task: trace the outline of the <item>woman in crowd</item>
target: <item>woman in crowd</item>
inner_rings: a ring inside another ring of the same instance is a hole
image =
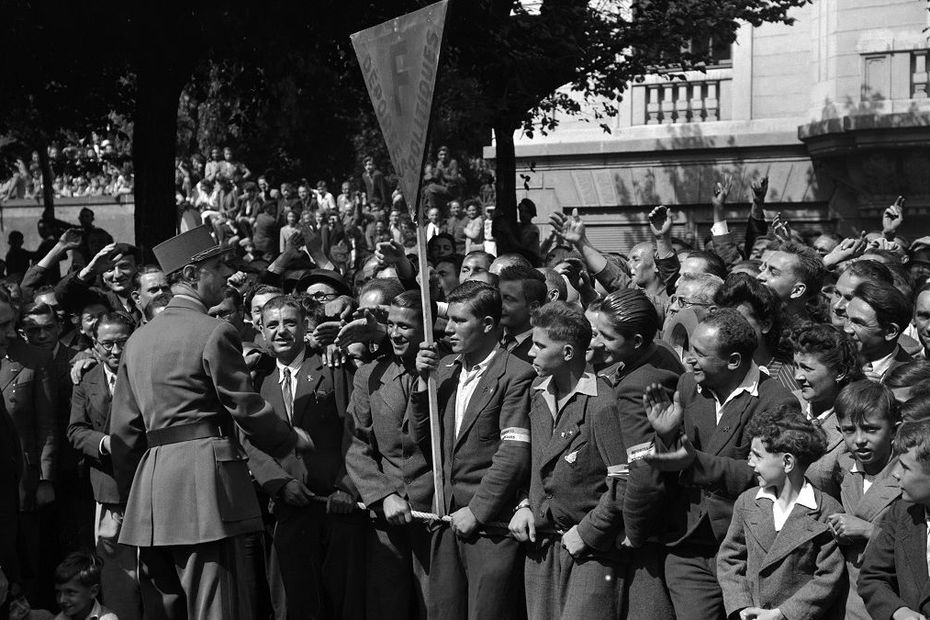
[[[827,434],[828,445],[826,453],[807,470],[807,478],[816,486],[830,495],[838,498],[840,477],[837,468],[838,457],[845,449],[842,436],[837,427],[834,403],[839,393],[846,385],[863,378],[855,345],[845,334],[830,325],[813,323],[798,334],[794,356],[795,376],[801,390],[799,396],[809,418],[818,422]]]

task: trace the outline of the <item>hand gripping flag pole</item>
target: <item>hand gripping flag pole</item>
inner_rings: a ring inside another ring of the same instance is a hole
[[[424,218],[420,216],[421,185],[436,82],[449,0],[443,0],[436,3],[351,35],[351,40],[360,64],[368,91],[397,176],[402,194],[409,205],[413,205],[417,228],[418,271],[420,275],[424,339],[428,345],[434,344],[432,314],[430,308],[429,285]],[[440,444],[440,422],[435,378],[431,373],[427,383],[430,425],[430,437],[434,493],[433,511],[440,516],[445,516],[444,485]]]

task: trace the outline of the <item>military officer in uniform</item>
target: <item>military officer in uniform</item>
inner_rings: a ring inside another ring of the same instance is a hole
[[[263,528],[258,503],[251,483],[246,458],[235,436],[234,423],[253,444],[276,458],[311,446],[305,431],[290,427],[251,387],[238,333],[229,323],[207,316],[207,309],[222,301],[226,280],[234,272],[227,263],[227,248],[216,245],[205,226],[187,231],[153,248],[156,258],[172,282],[175,296],[162,313],[133,334],[126,345],[113,396],[110,433],[114,474],[122,497],[128,501],[119,542],[139,547],[140,579],[146,618],[221,620],[254,618],[254,575],[243,551],[245,538]]]

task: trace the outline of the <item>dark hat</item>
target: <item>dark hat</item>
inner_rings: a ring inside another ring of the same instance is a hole
[[[153,252],[159,264],[167,275],[182,269],[185,265],[204,261],[232,250],[232,247],[224,247],[216,243],[209,231],[208,227],[204,225],[186,231],[154,247]]]
[[[337,293],[344,295],[352,295],[351,290],[340,275],[336,271],[324,269],[315,269],[301,276],[294,286],[295,290],[302,291],[311,285],[317,283],[324,283],[334,288]]]

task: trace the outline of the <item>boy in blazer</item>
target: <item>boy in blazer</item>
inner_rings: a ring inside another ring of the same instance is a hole
[[[449,295],[447,332],[454,355],[441,359],[434,349],[422,344],[415,363],[420,376],[411,402],[414,433],[424,454],[429,454],[429,414],[425,377],[435,372],[440,412],[443,461],[432,465],[443,469],[446,510],[451,516],[451,526],[438,529],[433,536],[430,566],[430,597],[428,611],[429,618],[459,620],[483,618],[507,619],[525,616],[522,597],[515,596],[522,584],[522,560],[518,541],[506,535],[477,535],[482,524],[508,520],[519,500],[518,491],[527,486],[530,460],[529,391],[534,374],[532,367],[498,347],[501,300],[499,290],[479,281],[466,281]]]
[[[346,466],[366,506],[383,514],[387,524],[376,521],[369,527],[366,536],[366,605],[381,618],[392,620],[425,619],[428,596],[430,533],[425,524],[413,521],[411,510],[428,512],[432,510],[433,482],[430,464],[412,435],[408,403],[417,382],[415,362],[417,352],[424,337],[420,293],[411,289],[391,299],[387,320],[387,334],[393,354],[364,365],[356,372],[349,410],[352,438],[346,460]]]
[[[930,419],[902,423],[894,440],[894,450],[898,463],[892,474],[898,481],[902,493],[900,498],[891,505],[881,522],[880,529],[872,538],[866,548],[857,584],[859,593],[872,618],[892,618],[896,620],[917,620],[930,616],[930,577],[928,573],[928,511],[930,507]]]
[[[804,475],[806,468],[824,452],[826,441],[824,432],[810,422],[798,408],[779,407],[761,412],[749,424],[746,435],[752,438],[749,462],[759,482],[759,487],[750,489],[741,494],[735,503],[732,520],[717,557],[718,574],[728,618],[738,614],[741,620],[781,620],[785,618],[842,618],[844,608],[840,596],[845,584],[845,569],[843,557],[829,525],[830,516],[843,510],[837,501],[813,487]]]
[[[529,353],[532,346],[532,332],[531,315],[546,302],[547,290],[545,277],[533,268],[519,265],[505,267],[500,271],[499,278],[502,306],[501,324],[503,328],[502,347],[518,358],[532,365],[532,358]]]
[[[109,433],[112,395],[123,349],[135,326],[132,318],[121,313],[107,313],[94,326],[95,341],[94,350],[101,362],[89,370],[73,390],[70,422],[67,435],[71,444],[82,456],[89,470],[96,508],[94,524],[94,536],[97,554],[103,562],[100,575],[102,595],[108,606],[121,618],[136,619],[142,617],[142,603],[136,567],[137,547],[117,543],[126,506],[119,494],[110,459],[110,438]]]
[[[283,458],[274,459],[243,438],[253,477],[273,501],[273,511],[276,521],[273,539],[286,595],[287,616],[294,618],[364,618],[364,600],[357,585],[364,573],[364,524],[361,514],[353,514],[357,493],[344,465],[348,439],[345,421],[348,383],[342,369],[324,365],[319,356],[305,346],[306,318],[303,306],[288,295],[270,299],[262,308],[262,332],[274,362],[256,380],[256,388],[282,420],[307,432],[315,448],[306,456],[295,452]],[[326,503],[315,501],[313,497],[326,498]]]
[[[868,380],[859,380],[841,389],[835,402],[836,427],[843,438],[846,451],[840,455],[837,462],[840,475],[840,494],[844,512],[828,516],[828,520],[844,554],[850,583],[845,603],[847,620],[870,620],[864,603],[855,586],[867,544],[878,531],[880,521],[893,502],[900,497],[901,491],[897,481],[891,474],[897,466],[897,460],[893,456],[893,439],[900,422],[899,407],[892,392],[886,387]]]
[[[612,392],[606,381],[585,370],[585,353],[591,340],[591,327],[582,312],[559,300],[545,305],[534,314],[531,355],[539,378],[534,385],[530,409],[532,462],[528,497],[521,501],[508,526],[516,539],[528,544],[525,574],[527,616],[534,619],[593,618],[613,619],[623,615],[622,594],[625,588],[617,538],[622,533],[622,502],[627,473],[626,455],[618,410]],[[538,528],[546,526],[563,531],[561,540],[550,535],[537,535]]]
[[[647,416],[656,433],[656,452],[643,457],[645,461],[661,471],[668,472],[666,521],[669,528],[665,566],[666,581],[677,617],[683,619],[707,620],[725,617],[722,594],[716,576],[716,552],[729,526],[735,499],[752,485],[754,475],[746,461],[750,440],[745,430],[755,414],[785,403],[798,403],[792,394],[761,371],[752,359],[757,343],[755,332],[743,316],[734,309],[720,309],[706,316],[693,331],[686,361],[694,371],[681,376],[673,399],[660,385],[648,386],[644,394]]]

